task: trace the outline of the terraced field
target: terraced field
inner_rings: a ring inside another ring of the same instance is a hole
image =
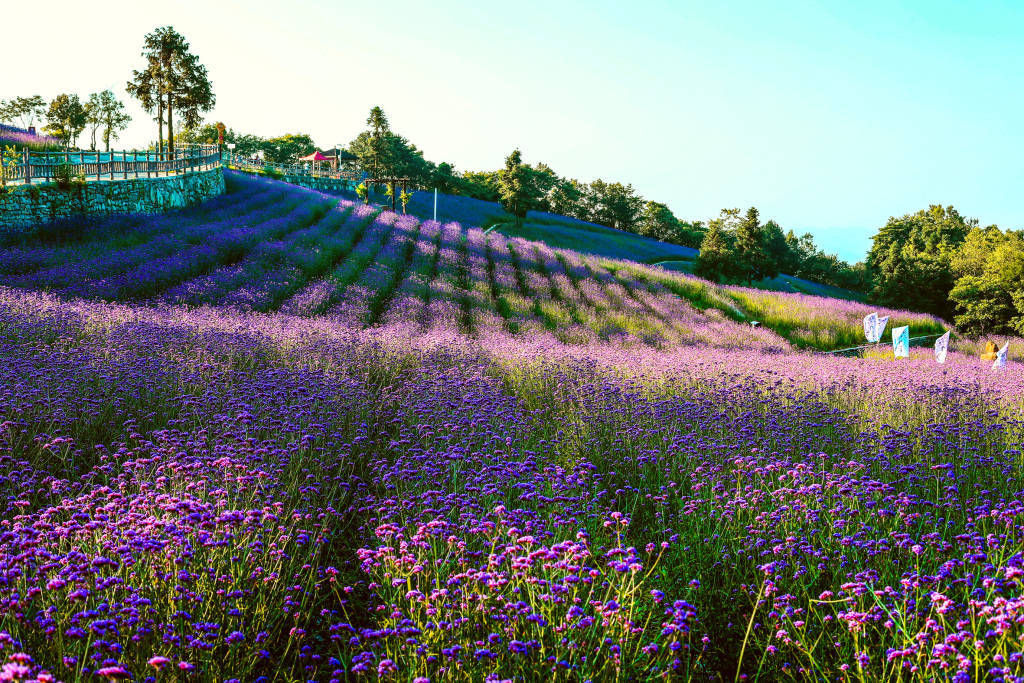
[[[201,207],[158,218],[118,217],[85,225],[59,225],[0,250],[0,274],[9,286],[108,301],[227,306],[240,311],[327,318],[362,327],[403,325],[411,334],[443,329],[469,334],[545,335],[566,344],[606,343],[666,347],[691,344],[781,350],[791,345],[835,349],[860,340],[860,319],[869,309],[856,304],[725,287],[630,261],[604,258],[459,224],[426,221],[274,181],[230,174],[228,194]],[[927,316],[891,312],[895,324],[911,324],[915,333],[942,331],[941,323]],[[758,329],[746,324],[752,319],[767,323]]]

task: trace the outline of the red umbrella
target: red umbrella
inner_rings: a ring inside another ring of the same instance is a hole
[[[313,153],[306,156],[300,158],[300,161],[308,161],[313,162],[314,170],[314,176],[316,169],[316,162],[329,160],[329,158],[321,154],[318,150]]]

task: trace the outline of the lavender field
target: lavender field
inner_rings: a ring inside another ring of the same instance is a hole
[[[270,181],[231,175],[226,196],[166,217],[122,217],[8,238],[0,250],[0,638],[3,680],[390,681],[820,680],[839,681],[1024,681],[1024,471],[1024,381],[1013,339],[1009,366],[996,373],[964,341],[941,367],[921,348],[907,359],[831,357],[817,352],[861,339],[862,303],[726,287],[634,262],[588,256],[453,223],[422,221]],[[931,316],[893,311],[891,323],[925,335],[945,328]]]

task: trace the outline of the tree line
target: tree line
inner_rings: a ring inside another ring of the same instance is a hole
[[[966,219],[952,206],[931,205],[928,209],[888,220],[875,236],[866,263],[870,300],[879,304],[931,313],[954,323],[959,332],[971,336],[991,334],[1024,334],[1024,230],[1002,230],[996,225],[981,227],[977,219]]]
[[[61,93],[47,104],[41,95],[21,96],[0,102],[0,122],[18,125],[26,129],[32,128],[39,119],[47,121],[41,131],[56,138],[66,150],[78,146],[78,139],[84,131],[89,130],[90,150],[97,150],[99,137],[108,152],[112,140],[116,140],[131,120],[123,104],[110,89],[92,94],[83,102],[77,94]]]
[[[694,273],[712,281],[750,284],[775,277],[782,273],[824,284],[859,291],[863,290],[866,280],[866,269],[863,263],[851,265],[819,249],[810,232],[798,237],[793,230],[785,232],[777,222],[770,220],[762,224],[757,207],[750,207],[743,216],[738,208],[723,209],[718,217],[709,221],[707,229],[701,242]]]
[[[743,220],[738,209],[724,209],[719,217],[706,222],[681,220],[663,203],[642,198],[631,185],[597,179],[589,183],[561,176],[545,163],[526,164],[517,148],[506,158],[504,167],[493,171],[460,171],[450,162],[435,163],[425,159],[422,151],[413,142],[393,130],[383,109],[373,106],[366,120],[367,128],[348,144],[346,150],[370,178],[409,178],[416,186],[435,187],[441,192],[501,203],[504,209],[520,222],[531,211],[547,212],[592,222],[669,243],[700,249],[708,255],[697,262],[703,276],[722,282],[755,282],[782,272],[825,284],[859,290],[864,289],[864,264],[850,265],[818,248],[809,232],[798,237],[792,230],[785,233],[773,220],[761,226],[755,209]],[[235,153],[245,157],[260,153],[269,161],[289,163],[318,149],[310,135],[297,133],[267,139],[209,123],[185,131],[181,137],[190,142],[216,142],[221,134],[224,142],[235,144]]]

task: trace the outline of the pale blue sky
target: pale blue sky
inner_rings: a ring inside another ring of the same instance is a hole
[[[87,93],[110,87],[121,95],[132,68],[139,68],[142,37],[157,25],[172,24],[187,37],[210,72],[219,103],[210,116],[236,129],[266,135],[308,131],[322,147],[351,140],[362,128],[370,106],[382,105],[396,130],[421,146],[427,158],[474,170],[496,168],[516,145],[530,162],[545,161],[562,175],[588,181],[598,177],[632,183],[643,196],[665,202],[684,219],[707,219],[723,207],[755,205],[786,228],[814,232],[820,244],[850,260],[861,259],[875,230],[889,218],[936,203],[953,204],[964,214],[1006,227],[1024,228],[1022,153],[1024,149],[1024,2],[657,2],[512,2],[499,5],[459,0],[364,2],[302,0],[5,3],[0,99],[19,94]],[[122,136],[125,146],[145,145],[156,129],[133,103],[134,125]]]

